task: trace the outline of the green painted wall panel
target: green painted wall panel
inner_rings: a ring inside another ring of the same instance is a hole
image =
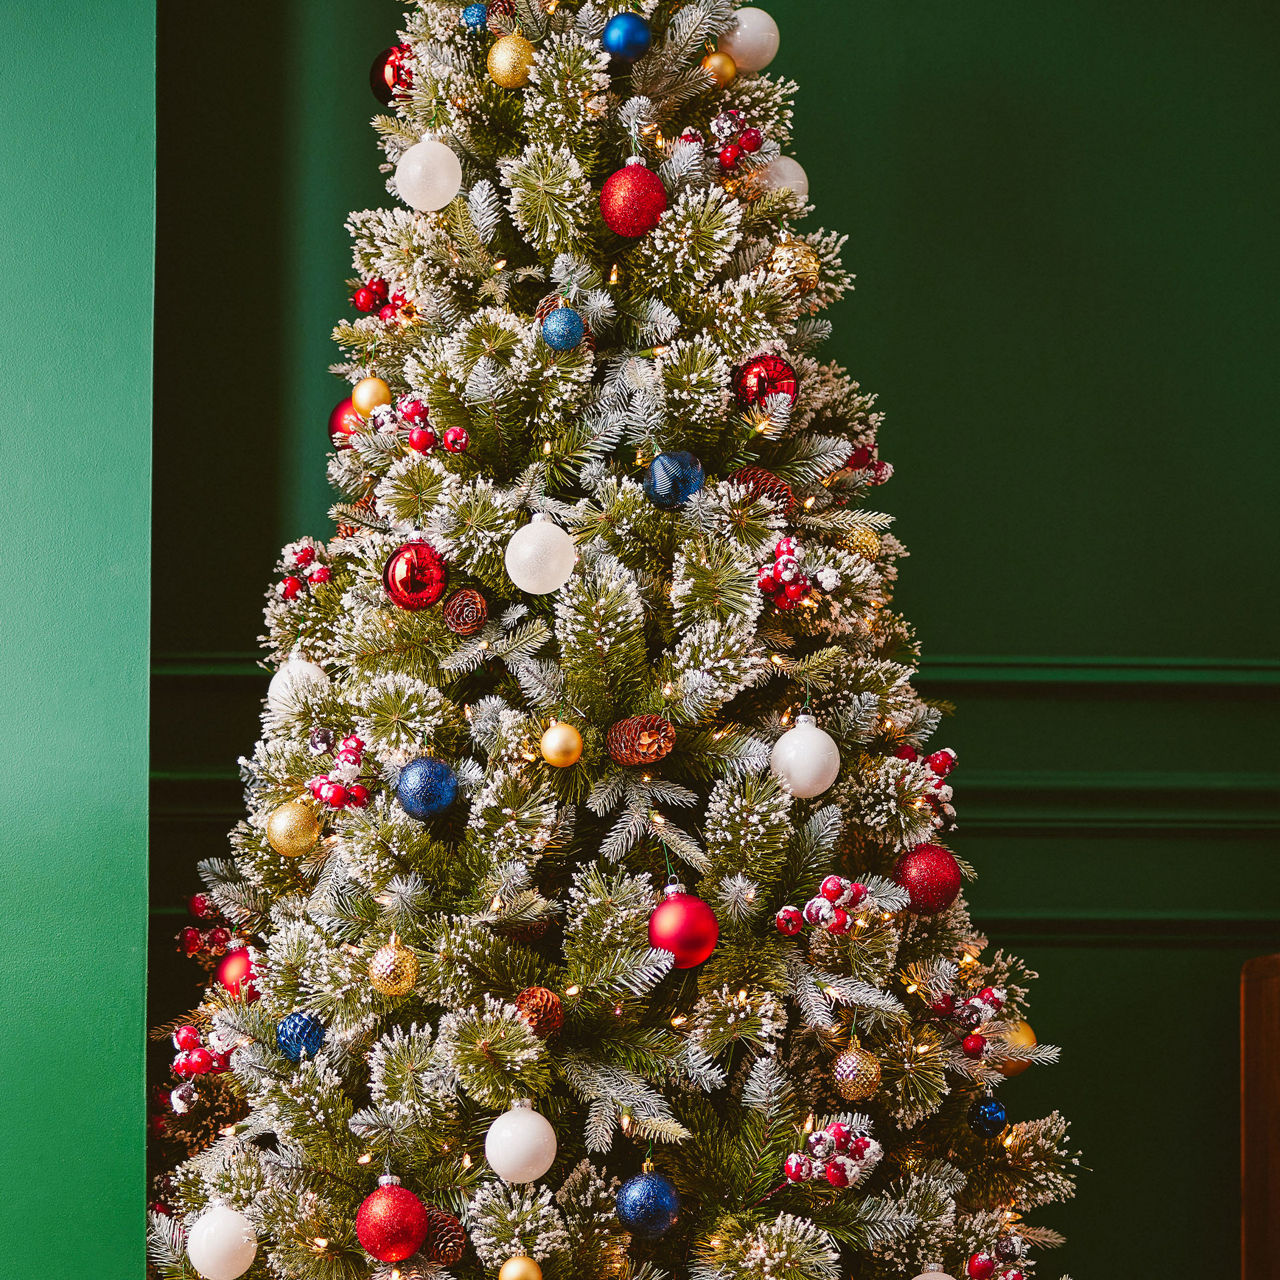
[[[143,1268],[143,1033],[147,906],[147,776],[149,519],[154,178],[154,22],[152,6],[136,1],[51,0],[43,5],[5,4],[0,71],[0,274],[4,277],[0,485],[4,514],[0,635],[6,662],[0,709],[10,759],[3,804],[4,877],[0,878],[0,1077],[5,1119],[0,1131],[3,1274],[17,1276],[91,1275],[102,1280],[136,1280]]]

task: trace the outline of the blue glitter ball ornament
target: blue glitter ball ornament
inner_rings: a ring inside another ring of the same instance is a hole
[[[981,1136],[990,1138],[999,1136],[1005,1130],[1007,1119],[1007,1110],[1003,1103],[993,1097],[986,1097],[975,1100],[969,1109],[967,1117],[971,1129]]]
[[[487,26],[487,6],[483,4],[469,4],[462,10],[462,21],[467,28],[474,32],[485,30]]]
[[[667,510],[681,506],[705,485],[705,474],[701,463],[693,454],[686,451],[663,452],[654,458],[647,468],[643,484],[644,493],[654,505]]]
[[[422,820],[442,812],[455,802],[458,788],[457,774],[446,763],[430,757],[421,757],[408,762],[401,770],[396,793],[402,808],[412,817]]]
[[[651,43],[651,33],[647,20],[635,13],[621,13],[608,20],[602,35],[602,46],[612,57],[625,62],[634,62],[647,52]]]
[[[567,351],[576,348],[581,342],[584,336],[584,324],[578,312],[572,308],[565,306],[559,306],[549,312],[542,322],[542,336],[547,345],[556,351]]]
[[[680,1207],[678,1194],[673,1184],[665,1176],[653,1172],[650,1166],[646,1165],[645,1171],[625,1182],[617,1192],[616,1213],[619,1222],[634,1235],[651,1238],[663,1235],[677,1222]]]
[[[324,1043],[325,1037],[325,1026],[313,1015],[296,1010],[281,1020],[277,1028],[276,1040],[279,1050],[293,1063],[299,1063],[303,1056],[314,1057]]]

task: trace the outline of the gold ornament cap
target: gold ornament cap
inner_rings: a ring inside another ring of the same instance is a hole
[[[542,1280],[542,1271],[538,1263],[531,1257],[521,1255],[509,1258],[502,1266],[499,1272],[499,1280]]]
[[[528,39],[518,33],[505,34],[493,43],[487,57],[487,68],[491,78],[501,87],[509,89],[521,88],[528,83],[535,56],[534,46]]]
[[[268,818],[266,830],[267,839],[272,848],[281,856],[292,858],[301,856],[309,852],[315,847],[321,832],[321,823],[313,810],[305,801],[287,801],[275,809]]]
[[[414,952],[393,935],[390,941],[374,953],[370,960],[368,974],[371,985],[379,992],[390,997],[400,997],[409,993],[416,983],[420,968],[419,960]]]
[[[540,741],[540,750],[545,761],[554,767],[561,768],[572,766],[580,759],[583,751],[583,740],[579,731],[575,726],[564,722],[557,722],[550,725],[543,734]]]

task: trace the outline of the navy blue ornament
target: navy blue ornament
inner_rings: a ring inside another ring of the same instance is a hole
[[[636,61],[648,51],[651,43],[651,34],[649,25],[643,17],[634,13],[621,13],[608,20],[602,35],[602,47],[614,58],[627,63]]]
[[[643,484],[645,494],[654,505],[664,509],[671,509],[681,506],[705,485],[705,473],[700,460],[687,450],[660,453],[652,461],[647,469]]]
[[[457,774],[446,763],[430,757],[421,757],[408,762],[401,770],[396,793],[401,806],[412,817],[423,820],[442,812],[454,803],[458,788]]]
[[[969,1109],[967,1117],[971,1129],[981,1136],[990,1138],[999,1136],[1005,1130],[1007,1119],[1007,1110],[1003,1103],[993,1096],[976,1099]]]
[[[547,345],[556,351],[566,351],[574,349],[581,343],[585,332],[583,320],[577,311],[570,307],[561,305],[549,312],[542,322],[542,336]]]
[[[647,1238],[654,1238],[664,1234],[677,1222],[680,1206],[678,1194],[673,1184],[665,1176],[653,1172],[650,1164],[646,1162],[643,1172],[626,1181],[616,1193],[616,1215],[620,1223],[632,1234]]]
[[[473,32],[484,31],[487,27],[487,6],[483,4],[467,4],[462,12],[462,22]]]
[[[324,1043],[325,1037],[325,1026],[313,1015],[300,1011],[296,1011],[289,1014],[278,1023],[276,1038],[279,1050],[293,1063],[298,1064],[303,1056],[314,1057]]]

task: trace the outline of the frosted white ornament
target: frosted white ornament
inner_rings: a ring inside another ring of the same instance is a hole
[[[192,1266],[207,1280],[236,1280],[250,1268],[257,1252],[257,1238],[253,1226],[244,1215],[226,1205],[216,1204],[208,1208],[190,1229],[187,1239],[187,1253]]]
[[[445,207],[458,194],[462,184],[462,168],[458,157],[450,147],[434,139],[424,139],[404,152],[396,166],[395,181],[396,189],[403,200],[413,208],[422,211],[436,211]]]
[[[915,1277],[915,1280],[955,1280],[949,1274],[938,1271],[930,1271]]]
[[[505,568],[515,586],[532,594],[546,594],[556,591],[568,581],[577,559],[576,547],[573,539],[564,529],[542,516],[536,517],[513,534],[505,549]]]
[[[803,202],[807,202],[809,194],[809,181],[805,171],[798,161],[788,156],[779,156],[758,172],[757,180],[763,189],[773,191],[790,190]]]
[[[271,710],[279,712],[287,708],[297,694],[307,685],[315,686],[318,691],[328,685],[329,679],[324,669],[317,664],[297,656],[291,656],[278,669],[270,681],[267,692],[267,703]]]
[[[495,1119],[488,1130],[485,1141],[485,1158],[497,1176],[510,1183],[529,1183],[541,1178],[551,1167],[556,1157],[557,1141],[554,1129],[546,1118],[533,1109],[530,1099],[520,1099],[515,1102],[510,1110]]]
[[[729,54],[739,71],[753,72],[762,70],[769,65],[778,52],[780,41],[780,33],[776,21],[763,9],[745,6],[736,12],[733,23],[717,40],[717,51]]]
[[[793,795],[800,798],[811,798],[827,790],[835,780],[840,767],[839,750],[833,738],[818,726],[812,714],[797,715],[795,726],[778,739],[771,754],[771,769],[774,775],[785,784]]]

